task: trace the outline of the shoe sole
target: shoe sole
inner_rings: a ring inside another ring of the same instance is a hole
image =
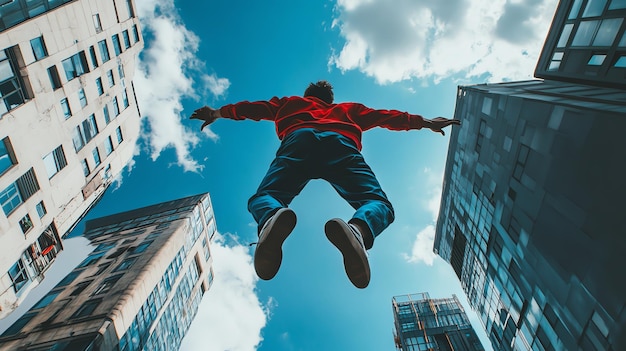
[[[280,267],[282,260],[282,245],[294,228],[296,223],[296,213],[289,209],[280,209],[272,219],[273,223],[268,224],[269,228],[269,233],[265,235],[263,239],[258,242],[254,257],[254,264],[257,275],[264,280],[270,280],[276,275]]]
[[[344,266],[347,276],[354,286],[362,289],[368,286],[370,279],[370,269],[368,260],[365,251],[352,232],[348,224],[339,219],[334,219],[327,222],[325,226],[325,232],[328,239],[341,253],[343,257]]]

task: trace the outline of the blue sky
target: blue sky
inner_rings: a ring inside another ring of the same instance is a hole
[[[374,108],[403,110],[430,118],[438,116],[453,117],[457,85],[530,79],[556,5],[556,0],[471,0],[432,0],[242,1],[205,1],[137,0],[146,46],[134,79],[143,119],[143,135],[131,166],[86,218],[93,218],[194,194],[210,192],[220,235],[213,245],[215,284],[204,298],[201,309],[183,343],[182,350],[394,350],[391,299],[397,295],[426,292],[433,298],[460,296],[487,350],[491,348],[450,266],[431,252],[449,138],[427,131],[394,132],[379,128],[364,133],[363,153],[396,209],[396,221],[377,239],[369,257],[373,275],[369,287],[361,291],[353,287],[345,275],[340,254],[326,239],[322,228],[327,220],[336,217],[349,219],[354,211],[323,181],[312,181],[292,204],[299,222],[284,246],[283,266],[272,281],[257,281],[251,262],[253,251],[247,244],[256,240],[256,225],[246,208],[248,199],[265,173],[279,144],[271,122],[218,120],[206,132],[199,133],[200,122],[187,120],[193,110],[205,104],[214,107],[243,100],[265,100],[275,96],[300,95],[309,82],[326,78],[335,86],[335,101],[357,101]]]

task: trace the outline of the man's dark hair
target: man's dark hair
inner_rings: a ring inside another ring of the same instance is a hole
[[[313,96],[318,98],[330,104],[332,104],[334,100],[333,86],[329,82],[324,80],[321,80],[316,83],[310,83],[304,93],[304,96]]]

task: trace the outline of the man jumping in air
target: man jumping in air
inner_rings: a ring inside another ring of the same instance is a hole
[[[249,199],[248,208],[258,224],[258,242],[254,257],[255,270],[261,279],[270,280],[277,274],[282,260],[282,244],[295,227],[297,215],[287,207],[311,179],[325,179],[356,211],[348,223],[338,218],[329,220],[325,225],[325,233],[330,242],[338,248],[343,257],[345,270],[351,282],[358,288],[366,288],[370,280],[370,269],[366,251],[372,248],[375,238],[394,221],[394,210],[371,169],[365,161],[361,153],[361,133],[375,127],[382,127],[392,130],[408,130],[426,128],[444,135],[443,128],[454,124],[459,125],[460,121],[439,117],[429,120],[421,116],[395,110],[375,110],[358,103],[333,103],[334,96],[331,84],[325,81],[309,84],[302,97],[296,96],[279,98],[275,97],[268,101],[242,102],[231,104],[215,109],[205,106],[194,111],[190,118],[204,121],[201,130],[218,118],[264,120],[274,121],[281,144],[271,165],[256,193]]]

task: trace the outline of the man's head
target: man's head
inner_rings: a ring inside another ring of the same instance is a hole
[[[331,84],[325,80],[321,80],[316,83],[310,83],[304,93],[304,97],[313,96],[318,98],[330,104],[332,104],[334,100],[333,88]]]

